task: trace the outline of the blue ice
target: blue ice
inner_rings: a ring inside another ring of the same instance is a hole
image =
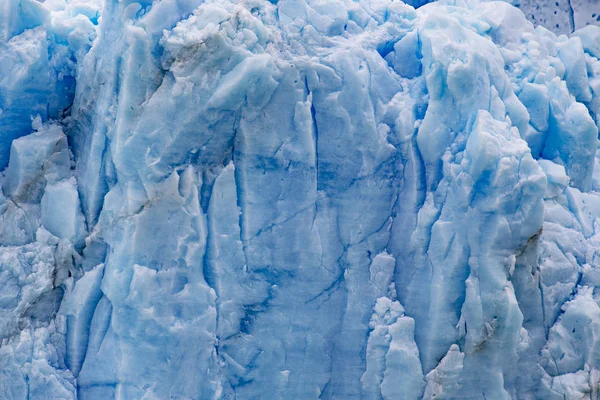
[[[530,3],[486,2],[478,0],[404,1],[296,0],[121,0],[8,0],[0,6],[0,364],[0,399],[552,399],[597,398],[600,381],[600,296],[600,154],[597,147],[600,110],[600,29],[584,17],[595,5],[576,4],[567,14],[553,13],[551,5],[531,15]]]

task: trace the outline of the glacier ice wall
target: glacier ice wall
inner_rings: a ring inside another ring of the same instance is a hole
[[[567,34],[584,27],[588,25],[598,25],[600,20],[600,3],[595,0],[512,0],[525,14],[528,19],[535,24],[540,24],[552,30],[556,33]]]
[[[588,25],[600,25],[600,3],[596,0],[503,0],[521,9],[529,21],[536,25],[541,25],[557,34],[569,34]],[[405,3],[409,4],[415,8],[438,0],[406,0]]]
[[[400,1],[266,0],[122,0],[9,0],[0,5],[0,168],[0,399],[515,399],[591,399],[600,396],[600,295],[600,155],[597,151],[600,108],[600,27],[587,26],[566,37],[529,23],[522,11],[505,2],[449,0],[414,8]]]

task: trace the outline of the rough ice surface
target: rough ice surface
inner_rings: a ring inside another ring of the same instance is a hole
[[[502,0],[520,8],[530,22],[536,25],[541,25],[558,34],[568,34],[589,25],[600,25],[600,1],[596,0]],[[418,7],[438,0],[406,0],[405,3]]]
[[[582,28],[588,25],[600,25],[600,3],[596,0],[509,0],[519,7],[525,14],[529,20],[536,24],[540,24],[558,33],[566,34]]]
[[[600,116],[600,30],[576,11],[597,6],[571,0],[571,26],[556,25],[553,8],[542,4],[534,26],[524,0],[520,10],[505,2],[446,0],[425,5],[394,0],[278,0],[137,0],[6,0],[0,4],[0,248],[0,399],[560,399],[596,399],[600,394],[600,160],[597,129]]]

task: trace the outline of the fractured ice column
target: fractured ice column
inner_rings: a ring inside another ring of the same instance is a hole
[[[65,356],[65,335],[68,335],[64,317],[57,316],[64,294],[72,283],[73,278],[81,276],[81,257],[75,248],[81,250],[86,233],[77,193],[77,185],[70,170],[70,154],[65,136],[60,127],[55,125],[42,126],[39,118],[35,123],[37,131],[12,142],[9,165],[2,183],[0,230],[0,283],[2,287],[0,298],[0,397],[8,399],[45,399],[50,392],[52,398],[76,398],[76,383],[72,373],[67,367]]]
[[[415,8],[400,1],[214,0],[113,1],[11,0],[0,7],[0,114],[2,166],[0,208],[0,398],[113,399],[532,399],[593,398],[598,395],[600,368],[596,338],[600,331],[599,269],[600,185],[597,124],[600,113],[600,27],[588,26],[564,37],[528,22],[523,12],[505,2],[445,0]]]
[[[95,36],[94,17],[99,11],[99,5],[92,2],[80,6],[56,1],[43,4],[35,1],[13,0],[0,4],[0,156],[0,165],[5,170],[1,178],[0,211],[0,339],[0,399],[76,399],[78,385],[66,362],[65,339],[67,329],[65,318],[57,314],[66,291],[74,278],[81,277],[82,251],[87,234],[72,166],[72,156],[64,129],[59,123],[42,123],[62,116],[73,101],[77,60],[87,52]]]

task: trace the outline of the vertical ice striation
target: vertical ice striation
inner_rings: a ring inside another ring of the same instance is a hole
[[[5,399],[560,399],[597,398],[599,385],[600,283],[600,186],[598,140],[600,109],[600,28],[590,25],[564,36],[527,21],[525,0],[520,10],[505,2],[446,0],[425,5],[421,2],[326,0],[136,0],[7,0],[0,7],[0,168],[0,398]],[[575,11],[580,3],[572,0],[571,31],[584,25]]]

